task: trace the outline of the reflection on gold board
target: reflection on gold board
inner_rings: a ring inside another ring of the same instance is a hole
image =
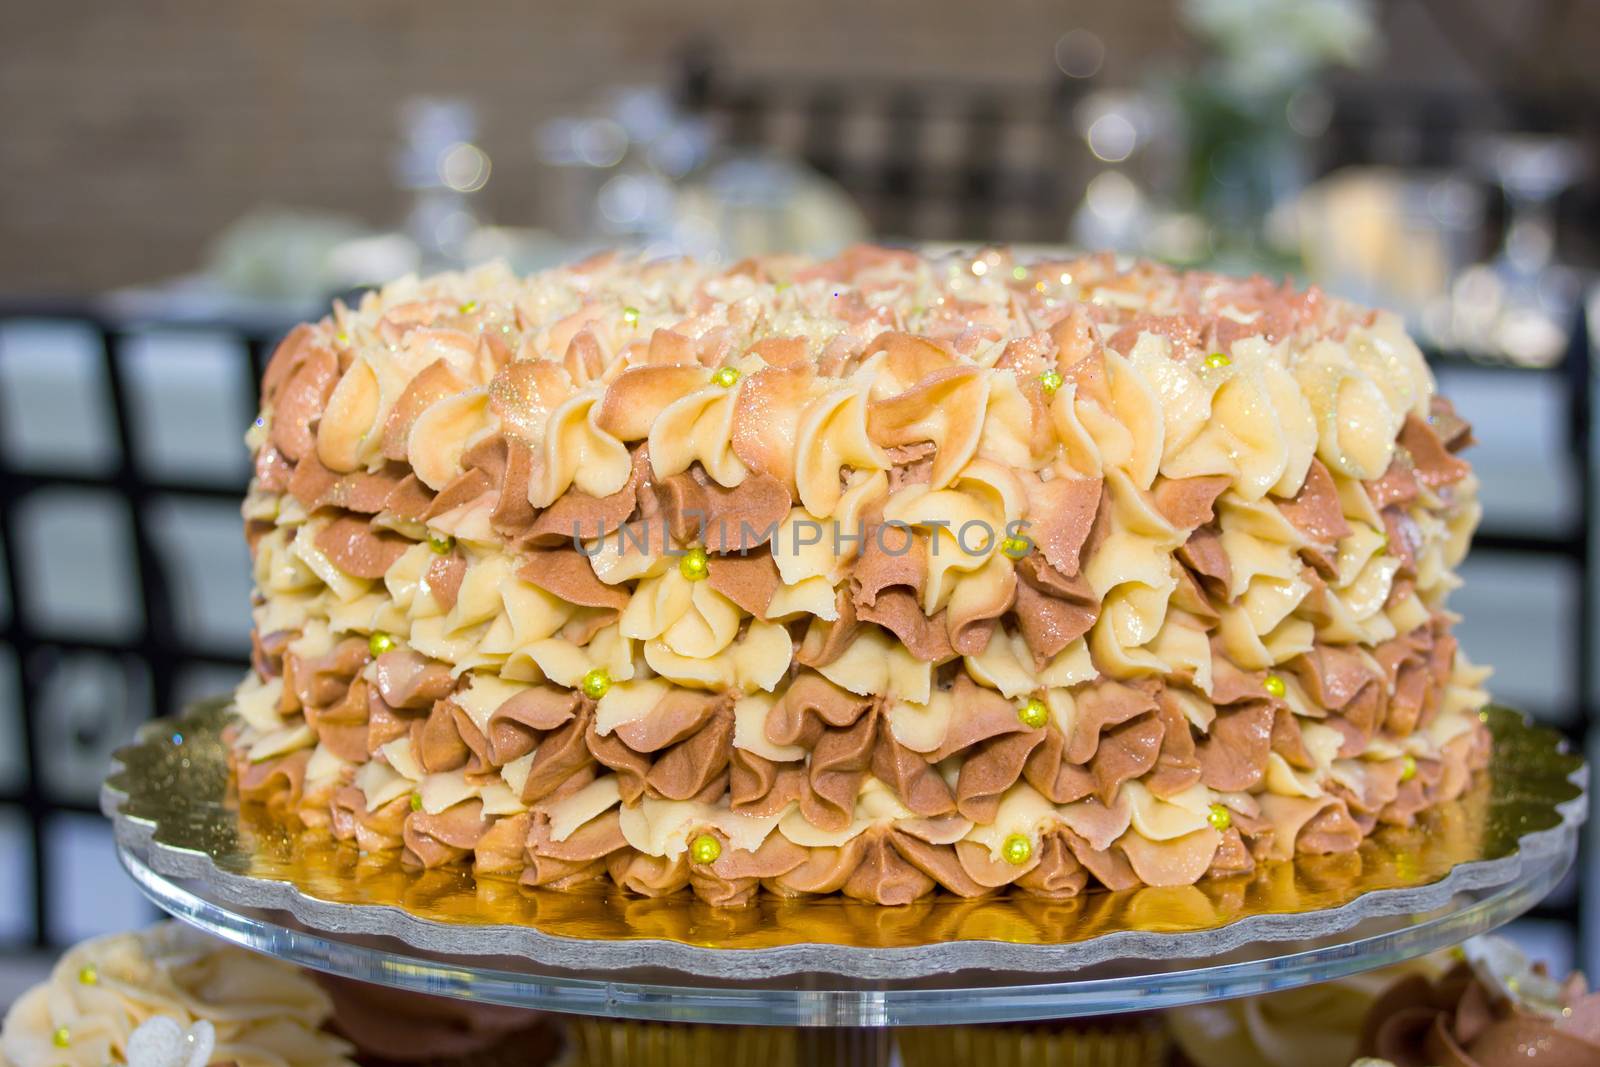
[[[1490,708],[1484,713],[1495,739],[1491,767],[1461,799],[1425,813],[1414,827],[1381,829],[1353,852],[1259,865],[1252,873],[1180,887],[1147,887],[1054,900],[1019,895],[970,899],[942,896],[892,908],[840,898],[785,899],[764,895],[746,908],[713,908],[684,893],[662,898],[637,897],[614,889],[571,890],[529,889],[508,878],[475,877],[464,868],[417,871],[402,867],[399,850],[368,855],[322,831],[286,825],[255,804],[241,807],[232,791],[221,732],[229,713],[225,701],[201,704],[181,719],[157,720],[117,756],[123,765],[107,782],[108,795],[128,817],[153,824],[157,842],[202,853],[226,873],[291,883],[304,895],[336,903],[396,906],[424,919],[460,925],[515,924],[558,936],[596,940],[660,939],[722,949],[758,949],[805,943],[884,949],[978,940],[1044,945],[1069,944],[1120,931],[1181,933],[1214,929],[1251,915],[1301,913],[1338,907],[1374,890],[1410,888],[1436,883],[1458,864],[1508,856],[1522,835],[1560,825],[1559,806],[1583,794],[1571,779],[1582,763],[1552,731],[1532,726],[1507,708]]]

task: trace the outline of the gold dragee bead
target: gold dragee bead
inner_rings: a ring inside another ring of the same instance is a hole
[[[584,695],[594,700],[598,700],[607,693],[612,683],[609,673],[604,668],[595,668],[587,672],[581,680],[580,687]]]
[[[701,865],[707,865],[715,862],[721,854],[721,845],[717,838],[709,834],[701,834],[694,839],[691,845],[691,851],[694,862]]]
[[[1220,803],[1214,803],[1209,806],[1207,817],[1207,821],[1214,829],[1220,832],[1225,831],[1231,826],[1231,811]]]
[[[1283,698],[1286,693],[1286,684],[1283,678],[1276,674],[1269,674],[1263,682],[1263,687],[1267,693],[1276,698]]]
[[[435,553],[441,555],[449,554],[455,545],[455,537],[447,535],[429,535],[428,541],[429,548]]]
[[[55,1029],[52,1034],[52,1043],[59,1048],[66,1048],[70,1046],[71,1042],[71,1033],[69,1028],[64,1025]]]
[[[1031,697],[1018,708],[1018,718],[1025,725],[1031,728],[1041,728],[1049,721],[1049,707],[1040,699],[1036,697]]]
[[[420,792],[415,791],[411,793],[409,800],[410,807],[413,812],[420,812],[423,808],[423,801]]]
[[[1400,777],[1400,782],[1407,782],[1411,780],[1416,776],[1418,768],[1416,758],[1410,754],[1405,754],[1402,758],[1402,769]]]
[[[709,575],[709,556],[703,547],[697,546],[688,550],[679,560],[679,566],[680,574],[686,579],[692,582],[703,580]]]
[[[89,985],[94,985],[98,983],[98,973],[96,967],[91,964],[81,967],[78,973],[78,980],[80,984]]]
[[[374,631],[369,638],[369,651],[375,658],[395,648],[397,643],[393,636],[383,631]]]
[[[1205,357],[1205,362],[1207,366],[1215,369],[1225,367],[1231,365],[1231,358],[1226,354],[1220,351],[1211,353]]]
[[[1057,391],[1063,383],[1063,377],[1057,369],[1050,369],[1040,373],[1039,380],[1044,392],[1049,395]]]
[[[1001,550],[1009,559],[1018,560],[1027,555],[1033,546],[1032,540],[1024,536],[1008,536],[1001,543]]]
[[[721,366],[712,374],[712,383],[725,388],[732,388],[739,381],[741,373],[737,368],[730,366]]]
[[[1005,861],[1015,866],[1020,866],[1028,862],[1032,855],[1033,849],[1032,843],[1028,836],[1019,833],[1008,836],[1002,844],[1002,856]]]

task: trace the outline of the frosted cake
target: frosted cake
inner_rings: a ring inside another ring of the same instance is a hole
[[[368,850],[398,849],[414,868],[454,864],[557,889],[606,880],[637,894],[691,891],[715,905],[745,904],[757,894],[833,894],[893,905],[936,893],[1071,896],[1094,886],[1181,885],[1304,854],[1353,850],[1382,823],[1404,824],[1461,793],[1488,756],[1482,672],[1458,651],[1445,601],[1479,515],[1472,469],[1457,455],[1471,439],[1397,319],[1317,292],[1112,259],[1022,262],[998,249],[956,259],[861,247],[828,262],[778,256],[725,267],[609,256],[520,279],[498,267],[394,283],[289,334],[265,371],[245,520],[254,566],[254,669],[237,692],[238,725],[230,737],[240,795]]]

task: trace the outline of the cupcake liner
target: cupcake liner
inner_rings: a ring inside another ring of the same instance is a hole
[[[648,1022],[580,1017],[569,1020],[571,1052],[562,1067],[718,1067],[750,1064],[759,1067],[795,1067],[800,1062],[797,1030],[783,1028]]]
[[[995,1026],[912,1028],[896,1034],[903,1067],[963,1067],[972,1063],[989,1067],[1166,1067],[1170,1043],[1166,1033],[1153,1018],[1139,1017],[1125,1023],[1099,1021],[1083,1025],[999,1025]]]

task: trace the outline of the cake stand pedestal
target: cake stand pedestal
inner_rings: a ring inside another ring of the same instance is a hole
[[[143,892],[171,915],[222,938],[314,970],[419,992],[618,1019],[801,1027],[811,1030],[801,1051],[814,1062],[887,1062],[890,1027],[1058,1020],[1152,1010],[1267,992],[1343,977],[1454,945],[1523,914],[1555,887],[1572,862],[1584,810],[1585,767],[1555,736],[1504,710],[1491,715],[1496,759],[1485,781],[1454,807],[1397,836],[1384,831],[1338,862],[1279,864],[1219,885],[1089,894],[1071,901],[940,900],[894,910],[836,900],[796,904],[767,900],[749,909],[710,909],[683,895],[650,902],[617,894],[553,894],[457,872],[416,873],[306,834],[272,835],[229,800],[218,707],[182,719],[158,721],[122,752],[102,795],[115,824],[120,858]]]

